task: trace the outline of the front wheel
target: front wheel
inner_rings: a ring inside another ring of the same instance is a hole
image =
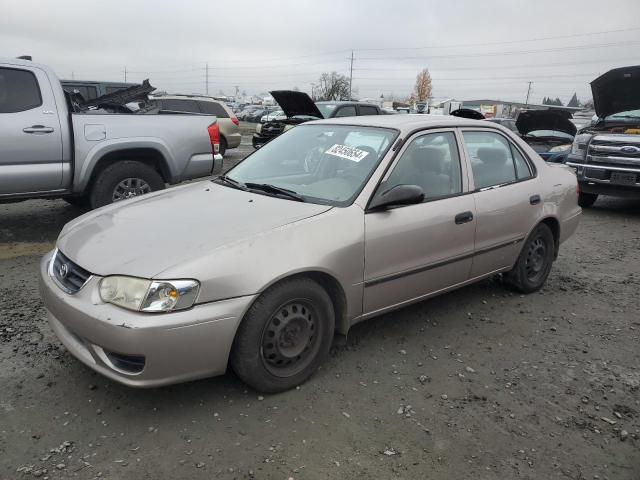
[[[163,178],[153,167],[137,161],[119,161],[109,166],[99,173],[91,188],[90,199],[92,208],[96,208],[119,201],[163,189],[165,185]]]
[[[252,305],[245,316],[237,332],[230,358],[231,367],[243,381],[258,391],[269,392],[278,392],[290,389],[304,382],[316,371],[329,353],[334,331],[335,317],[332,302],[326,291],[316,282],[307,278],[296,278],[279,283],[264,292]]]
[[[544,224],[539,224],[528,237],[513,269],[505,275],[506,282],[515,289],[523,293],[531,293],[540,289],[544,284],[550,272],[555,254],[555,243],[553,235],[549,227]]]
[[[598,198],[598,194],[596,194],[580,192],[579,194],[578,201],[578,205],[583,208],[587,208],[592,206]]]

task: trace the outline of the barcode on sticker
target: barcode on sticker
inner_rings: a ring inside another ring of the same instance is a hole
[[[358,162],[365,158],[365,157],[370,153],[356,148],[338,144],[335,144],[329,149],[324,153],[347,159],[356,162]]]

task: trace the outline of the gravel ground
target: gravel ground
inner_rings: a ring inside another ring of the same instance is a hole
[[[68,354],[47,325],[37,288],[38,261],[51,248],[63,224],[83,212],[61,201],[29,201],[0,207],[0,479],[30,478],[197,479],[344,479],[348,478],[453,479],[640,479],[640,318],[637,313],[640,282],[640,201],[603,199],[585,213],[577,234],[563,246],[545,289],[528,297],[511,293],[495,278],[355,326],[344,343],[335,346],[330,359],[311,380],[292,392],[260,396],[231,375],[153,390],[134,390],[112,382],[92,372]],[[238,160],[250,149],[245,146],[238,152],[229,152],[227,166]]]

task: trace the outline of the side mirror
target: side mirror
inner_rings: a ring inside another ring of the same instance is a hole
[[[214,154],[214,159],[213,164],[212,175],[218,175],[222,173],[223,163],[223,159],[222,155],[218,154]]]
[[[424,192],[421,187],[414,185],[397,185],[389,189],[386,189],[384,184],[381,184],[379,189],[369,205],[369,210],[378,209],[385,209],[393,206],[408,205],[420,203],[424,200]]]

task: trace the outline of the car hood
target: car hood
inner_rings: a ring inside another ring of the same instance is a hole
[[[298,115],[303,115],[310,116],[321,119],[324,118],[323,116],[311,98],[304,92],[283,90],[281,91],[271,91],[270,93],[287,116],[288,117],[292,117]]]
[[[531,132],[541,130],[548,130],[564,132],[570,135],[575,136],[577,129],[575,125],[571,122],[572,114],[563,110],[530,110],[520,112],[516,121],[516,127],[521,135],[526,135]]]
[[[330,210],[330,206],[299,202],[239,190],[205,181],[174,188],[118,203],[90,212],[66,225],[59,238],[57,246],[66,256],[85,269],[100,276],[118,274],[152,278],[169,268],[200,257],[220,248],[227,248],[237,242]]]
[[[609,115],[625,111],[640,109],[640,66],[631,66],[629,67],[623,67],[611,70],[602,75],[591,82],[591,87],[595,110],[599,118],[603,118]]]

